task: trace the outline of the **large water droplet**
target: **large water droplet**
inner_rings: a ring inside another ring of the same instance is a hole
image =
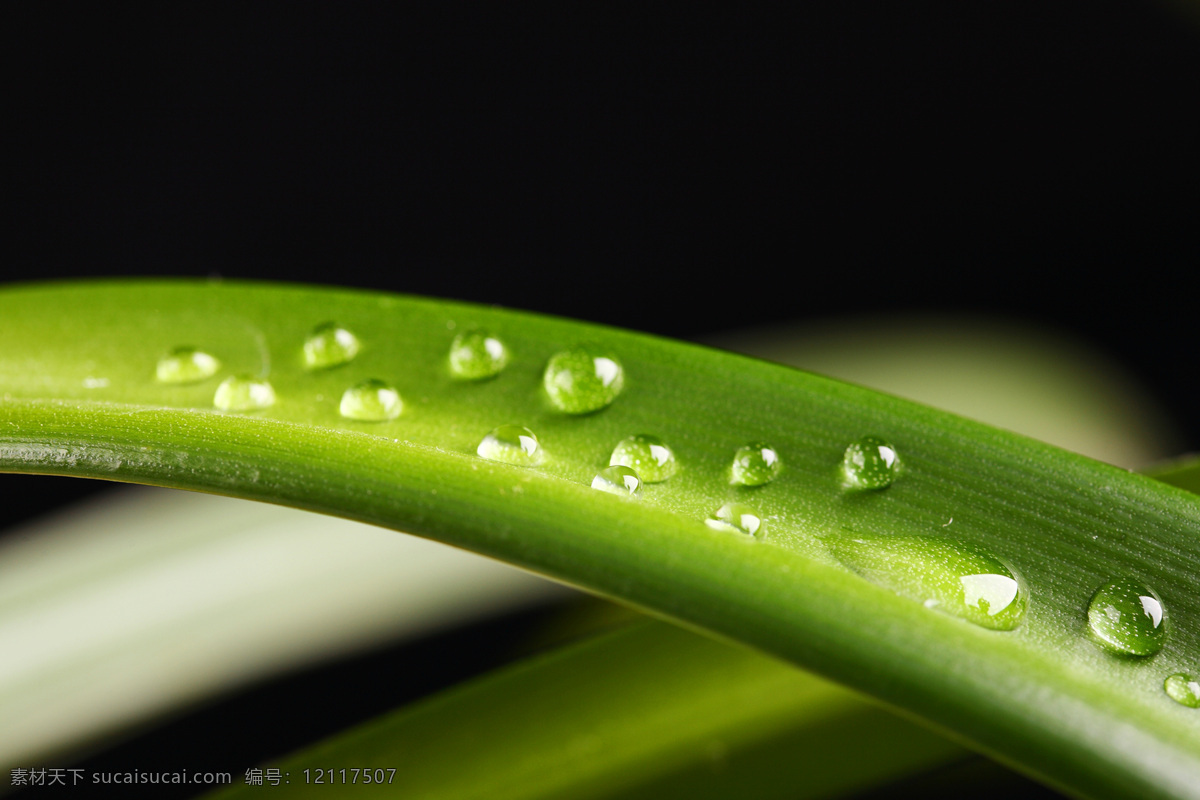
[[[1026,609],[1026,596],[1014,574],[997,559],[983,552],[934,538],[915,536],[882,536],[866,534],[829,539],[832,552],[848,567],[866,579],[934,609],[959,617],[983,627],[998,630],[1012,630],[1020,624]]]
[[[864,436],[847,447],[844,454],[843,469],[847,485],[852,488],[868,490],[876,490],[888,487],[894,480],[899,463],[897,451],[889,442],[877,436]]]
[[[384,421],[396,419],[402,412],[403,404],[399,393],[391,386],[383,381],[375,379],[367,379],[345,390],[341,399],[339,409],[342,416],[351,419],[362,421]]]
[[[727,503],[718,508],[705,522],[711,528],[745,534],[752,536],[761,536],[765,534],[762,519],[756,510],[746,505],[739,503]]]
[[[490,432],[480,443],[477,449],[477,454],[486,459],[521,466],[530,466],[540,462],[541,452],[537,437],[529,428],[515,425],[503,425]]]
[[[474,329],[458,334],[451,344],[449,359],[451,373],[458,378],[469,380],[480,380],[492,377],[500,373],[507,364],[509,356],[507,349],[501,341],[487,332],[479,329]]]
[[[214,406],[221,411],[246,411],[266,408],[274,404],[276,400],[274,389],[268,381],[248,375],[236,375],[225,379],[218,387],[214,396]]]
[[[184,384],[198,382],[214,375],[220,367],[220,361],[213,356],[193,347],[179,347],[171,351],[159,360],[156,367],[156,377],[159,382],[170,384]]]
[[[351,361],[360,351],[360,342],[354,334],[333,322],[326,322],[316,327],[305,341],[303,348],[303,357],[306,368],[312,370],[331,368]]]
[[[624,496],[633,496],[640,490],[641,480],[635,470],[629,467],[621,465],[615,465],[604,468],[594,478],[591,484],[592,488]]]
[[[592,347],[576,347],[554,355],[548,362],[543,378],[545,389],[552,402],[559,410],[571,414],[584,414],[604,408],[613,402],[623,387],[624,373],[621,364],[611,354]]]
[[[674,475],[677,470],[677,463],[673,451],[660,438],[650,435],[634,435],[623,440],[615,447],[610,459],[610,465],[622,465],[633,469],[641,479],[647,483],[656,483],[664,481]]]
[[[1165,610],[1159,598],[1150,588],[1136,580],[1127,578],[1113,581],[1102,586],[1091,598],[1088,608],[1089,627],[1099,643],[1112,652],[1123,655],[1148,656],[1158,652],[1165,642]]]
[[[736,451],[731,468],[731,482],[736,485],[755,487],[768,483],[777,477],[782,467],[782,463],[775,449],[767,444],[759,442],[741,447]]]
[[[1190,708],[1200,708],[1200,683],[1191,676],[1180,672],[1169,676],[1164,683],[1164,690],[1172,699]]]

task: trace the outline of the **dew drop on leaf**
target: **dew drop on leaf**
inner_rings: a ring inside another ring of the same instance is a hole
[[[354,359],[360,349],[360,342],[354,334],[333,322],[326,322],[316,327],[305,341],[303,348],[303,358],[305,367],[310,370],[327,369],[347,363]]]
[[[641,480],[635,470],[629,467],[621,465],[614,465],[605,468],[596,475],[591,484],[591,488],[624,496],[633,496],[640,490]]]
[[[847,486],[857,489],[876,490],[890,486],[895,477],[899,463],[897,451],[889,442],[877,436],[865,436],[846,447],[843,460],[843,469]]]
[[[1182,673],[1177,673],[1169,676],[1164,683],[1164,691],[1175,701],[1190,708],[1200,708],[1200,683],[1192,676]]]
[[[466,380],[481,380],[497,376],[508,363],[508,350],[500,340],[486,331],[479,329],[474,329],[458,334],[452,342],[449,355],[450,371],[455,377]]]
[[[158,361],[156,368],[156,378],[160,383],[171,384],[185,384],[198,382],[207,379],[216,373],[220,366],[220,361],[213,356],[194,347],[180,347],[172,350]]]
[[[599,410],[611,404],[623,388],[624,371],[619,361],[612,355],[595,347],[581,346],[562,351],[551,357],[544,372],[543,383],[548,396],[555,407],[568,414],[585,414]]]
[[[1165,642],[1165,610],[1159,598],[1150,588],[1136,580],[1125,578],[1109,582],[1096,591],[1088,604],[1088,623],[1093,636],[1103,647],[1116,654],[1136,656],[1148,656],[1158,652]]]
[[[632,468],[645,483],[657,483],[667,480],[677,472],[677,462],[674,452],[658,437],[642,434],[628,437],[617,444],[610,458],[610,465],[619,465]]]
[[[400,416],[403,406],[401,398],[397,390],[382,380],[368,379],[345,390],[341,399],[339,409],[341,415],[345,418],[362,421],[386,421],[395,419]]]
[[[756,510],[746,505],[739,503],[726,503],[712,513],[706,521],[707,525],[714,529],[761,537],[765,532],[762,519]]]
[[[218,387],[214,396],[214,406],[221,411],[246,411],[263,409],[273,405],[277,399],[274,390],[268,381],[248,375],[237,375],[225,379]]]
[[[537,437],[529,428],[516,425],[503,425],[495,429],[485,436],[476,449],[480,457],[490,460],[518,466],[532,466],[540,460],[542,454]]]
[[[758,442],[741,447],[735,453],[731,470],[731,482],[735,485],[755,487],[767,484],[777,477],[783,465],[776,450],[768,444]]]
[[[991,555],[971,548],[931,537],[854,534],[834,537],[828,540],[831,550],[842,563],[861,576],[900,595],[921,603],[928,608],[952,615],[989,629],[1012,630],[1021,623],[1027,606],[1026,594],[1013,572]]]

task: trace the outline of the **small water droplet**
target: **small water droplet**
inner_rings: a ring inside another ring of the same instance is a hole
[[[360,349],[360,342],[354,334],[333,322],[326,322],[316,327],[305,341],[303,348],[303,355],[305,367],[310,370],[327,369],[347,363],[355,358]]]
[[[508,362],[509,355],[506,347],[499,339],[484,330],[474,329],[458,334],[454,339],[450,347],[449,361],[451,372],[456,377],[468,380],[482,380],[499,374]]]
[[[604,468],[594,478],[591,484],[591,488],[625,496],[633,496],[640,490],[641,480],[634,469],[621,465],[615,465]]]
[[[184,384],[198,382],[210,377],[216,373],[220,366],[220,362],[214,356],[193,347],[180,347],[172,350],[158,361],[156,368],[156,378],[160,383],[175,384]]]
[[[536,435],[528,428],[515,425],[503,425],[490,432],[480,443],[477,449],[477,455],[486,459],[519,466],[531,466],[539,462],[542,454]]]
[[[214,406],[221,411],[246,411],[266,408],[274,404],[276,400],[274,389],[268,381],[248,375],[236,375],[225,379],[218,387],[214,396]]]
[[[403,406],[399,393],[391,386],[382,380],[367,379],[345,390],[341,399],[339,409],[341,415],[346,418],[362,421],[386,421],[395,419],[400,416]]]
[[[777,477],[782,467],[782,463],[776,450],[768,444],[758,442],[738,448],[733,459],[731,474],[731,482],[736,485],[755,487],[769,483]]]
[[[847,446],[844,454],[843,470],[848,487],[867,490],[878,490],[890,486],[894,479],[899,465],[899,458],[896,450],[889,442],[877,436],[865,436]]]
[[[1200,684],[1192,676],[1182,673],[1176,673],[1168,677],[1164,683],[1164,690],[1172,699],[1190,708],[1200,708]]]
[[[1127,578],[1109,582],[1096,591],[1088,605],[1089,627],[1099,643],[1112,652],[1123,655],[1148,656],[1158,652],[1165,642],[1165,610],[1159,598],[1150,588],[1136,580]]]
[[[762,519],[756,510],[746,505],[739,503],[726,503],[719,508],[705,521],[710,528],[761,537],[765,532]]]
[[[556,408],[569,414],[583,414],[599,410],[611,404],[623,388],[624,372],[618,360],[610,354],[594,347],[582,346],[563,351],[551,357],[544,372],[543,381],[546,392]]]
[[[637,475],[646,483],[658,483],[666,480],[677,472],[677,464],[675,455],[669,446],[657,437],[649,435],[633,435],[618,443],[610,458],[610,465],[619,465],[628,467],[636,471]]]
[[[831,551],[848,567],[864,578],[933,609],[956,616],[983,627],[996,630],[1012,630],[1020,624],[1026,609],[1026,595],[1015,575],[996,558],[978,550],[933,538],[916,536],[857,535],[830,538]]]

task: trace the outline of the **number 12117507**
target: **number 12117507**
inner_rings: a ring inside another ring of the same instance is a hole
[[[303,769],[306,784],[392,784],[397,768],[381,768],[369,769],[355,768],[343,769]]]

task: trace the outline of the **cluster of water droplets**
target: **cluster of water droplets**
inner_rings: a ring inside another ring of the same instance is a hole
[[[1029,603],[1027,590],[1017,574],[993,554],[935,537],[849,533],[825,540],[831,552],[856,575],[934,610],[991,630],[1010,631],[1022,624]],[[1096,589],[1087,606],[1088,628],[1096,644],[1120,657],[1147,658],[1161,651],[1167,639],[1168,621],[1163,601],[1152,589],[1134,578],[1117,578]],[[553,409],[569,415],[593,414],[609,407],[625,388],[625,370],[614,354],[596,345],[579,345],[556,353],[546,364],[541,385]],[[607,465],[592,478],[591,488],[626,498],[636,498],[645,485],[662,483],[674,477],[681,466],[674,450],[659,437],[645,433],[628,436],[615,444]],[[878,493],[892,485],[903,469],[899,451],[887,438],[867,434],[846,446],[839,469],[845,491]],[[500,339],[484,329],[471,329],[454,336],[447,359],[450,376],[463,381],[481,381],[497,377],[509,363],[510,351]],[[363,422],[383,422],[398,419],[405,407],[397,389],[385,381],[370,377],[345,389],[338,410],[345,419]],[[356,334],[330,321],[314,328],[301,347],[302,365],[310,372],[329,370],[353,362],[363,347]],[[480,458],[521,467],[535,467],[545,460],[538,436],[525,426],[510,424],[493,428],[475,449]],[[752,492],[777,480],[785,463],[774,446],[757,440],[736,448],[729,463],[729,484],[740,492]],[[195,385],[216,376],[222,365],[217,357],[194,346],[173,348],[156,363],[156,381],[166,385]],[[268,408],[276,402],[276,393],[267,378],[235,373],[218,383],[212,405],[225,412],[248,412]],[[704,522],[711,529],[759,540],[768,532],[759,510],[739,500],[721,504]],[[1162,689],[1173,700],[1188,708],[1200,708],[1200,680],[1182,672],[1167,676]]]

